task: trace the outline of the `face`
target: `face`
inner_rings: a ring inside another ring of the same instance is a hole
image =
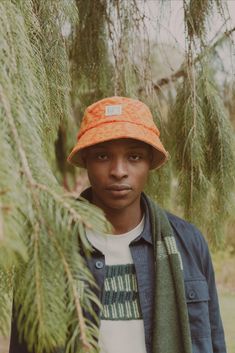
[[[87,170],[89,179],[92,189],[93,203],[100,207],[105,211],[111,210],[119,210],[128,209],[129,206],[135,204],[139,206],[140,202],[140,196],[148,177],[152,155],[152,150],[151,146],[139,141],[131,139],[118,139],[94,145],[84,150],[83,156]]]

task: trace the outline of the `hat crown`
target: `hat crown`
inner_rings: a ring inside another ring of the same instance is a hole
[[[88,107],[85,111],[83,118],[78,136],[79,138],[87,131],[101,124],[116,122],[127,122],[143,126],[152,130],[153,130],[159,137],[160,133],[155,124],[151,113],[148,107],[141,101],[130,98],[116,96],[112,97],[106,98],[94,103]]]
[[[138,100],[130,98],[117,96],[113,96],[101,100],[90,105],[85,111],[81,126],[79,130],[77,142],[68,158],[69,162],[77,166],[85,167],[85,165],[81,151],[87,148],[103,142],[110,141],[116,139],[121,139],[125,138],[132,139],[144,142],[152,147],[153,155],[151,166],[151,169],[160,167],[168,158],[168,154],[161,142],[159,137],[160,133],[155,124],[151,113],[148,107],[142,102]]]

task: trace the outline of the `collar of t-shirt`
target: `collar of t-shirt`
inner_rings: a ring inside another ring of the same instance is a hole
[[[105,260],[107,265],[111,265],[115,264],[116,265],[126,263],[131,263],[133,262],[129,248],[129,244],[135,239],[143,232],[145,221],[145,216],[143,216],[141,221],[136,227],[129,231],[125,233],[119,234],[106,234],[96,231],[89,229],[86,230],[86,234],[89,241],[93,247],[97,249],[105,256]]]

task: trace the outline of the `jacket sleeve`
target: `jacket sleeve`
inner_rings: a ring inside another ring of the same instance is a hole
[[[168,217],[174,231],[179,252],[180,252],[183,263],[185,284],[187,284],[187,280],[197,282],[198,279],[203,282],[205,281],[208,292],[208,308],[203,314],[199,307],[196,310],[197,305],[190,304],[190,299],[188,309],[194,307],[193,315],[190,322],[191,328],[193,331],[193,326],[202,324],[202,326],[208,321],[210,329],[210,341],[204,331],[203,333],[203,328],[197,327],[199,331],[192,339],[193,347],[196,353],[203,352],[226,353],[226,349],[223,326],[222,324],[216,286],[213,266],[207,242],[199,230],[195,226],[176,216],[168,213]],[[186,293],[186,299],[188,302],[188,293]],[[206,315],[210,317],[202,317],[202,315]],[[206,287],[202,287],[203,291]]]
[[[194,230],[195,238],[198,239],[199,252],[204,275],[207,280],[208,287],[209,291],[210,300],[208,306],[209,304],[209,315],[210,319],[211,331],[213,350],[214,353],[226,353],[226,347],[225,343],[224,332],[221,318],[218,297],[217,290],[215,280],[214,270],[208,246],[204,238],[200,232],[197,228],[193,226]]]

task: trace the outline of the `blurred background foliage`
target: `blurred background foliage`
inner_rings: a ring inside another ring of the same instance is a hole
[[[184,18],[185,49],[176,44],[162,43],[157,26],[155,36],[151,35],[151,21],[159,22],[170,16],[171,1],[91,1],[85,2],[81,0],[76,2],[80,19],[73,33],[74,44],[71,53],[72,80],[73,84],[72,95],[72,103],[76,121],[79,125],[85,107],[96,100],[109,95],[125,95],[140,99],[150,106],[156,122],[160,129],[163,142],[168,148],[171,158],[170,162],[158,171],[152,172],[146,191],[164,207],[184,217],[198,226],[205,233],[212,247],[221,246],[226,242],[225,228],[233,219],[235,213],[234,204],[234,180],[235,172],[234,141],[234,51],[233,42],[234,28],[226,2],[217,0],[209,1],[181,1]],[[216,15],[220,17],[222,25],[211,39],[212,18]],[[150,15],[152,9],[156,17]]]
[[[176,40],[169,42],[161,38],[161,25],[167,26],[171,13],[172,1],[75,0],[71,1],[1,0],[0,7],[0,146],[2,152],[0,158],[0,328],[2,334],[9,332],[9,322],[13,283],[15,283],[15,304],[19,314],[19,322],[21,334],[35,350],[49,352],[56,347],[67,344],[67,352],[83,352],[89,347],[96,351],[95,338],[99,332],[85,320],[81,309],[89,309],[91,301],[97,300],[83,284],[85,279],[93,284],[81,257],[76,254],[79,247],[87,252],[88,245],[84,236],[85,226],[106,227],[103,215],[89,204],[76,202],[81,190],[88,185],[85,171],[68,165],[66,158],[74,144],[84,108],[96,100],[113,95],[122,95],[140,99],[148,105],[161,132],[161,139],[172,157],[164,167],[151,173],[146,190],[161,206],[196,224],[206,236],[212,249],[226,250],[223,263],[230,263],[235,251],[235,191],[234,187],[235,167],[234,131],[235,125],[235,58],[234,39],[235,27],[226,0],[179,0],[184,32],[183,45]],[[215,17],[221,24],[217,31],[213,30]],[[71,336],[67,342],[67,326],[71,326]],[[221,283],[225,284],[224,274],[221,270]],[[51,298],[56,298],[55,305],[51,307]],[[29,310],[33,302],[36,311]],[[27,313],[27,320],[24,324],[22,319]]]

